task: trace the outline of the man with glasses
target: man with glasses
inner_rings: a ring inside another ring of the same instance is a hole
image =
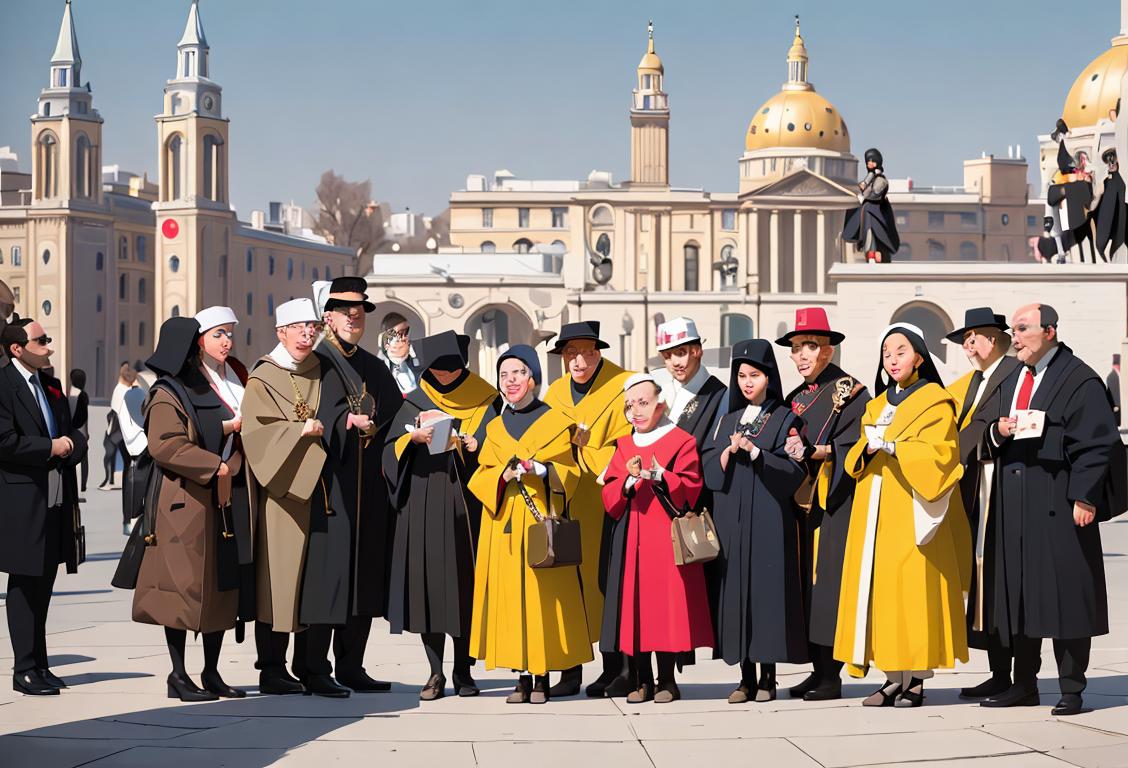
[[[323,588],[331,576],[338,582],[349,578],[349,561],[321,563],[319,572],[308,567],[311,560],[327,547],[327,540],[349,537],[350,523],[327,455],[333,424],[325,424],[322,393],[323,363],[313,350],[322,326],[310,298],[300,298],[283,303],[276,308],[277,346],[257,363],[248,380],[242,403],[242,440],[249,470],[248,480],[256,485],[256,583],[258,588],[256,635],[261,694],[309,693],[336,698],[349,697],[350,690],[334,681],[327,656],[334,626],[346,624],[348,603],[327,599]],[[288,675],[285,668],[289,634],[297,632],[293,666],[300,680]]]
[[[316,349],[322,359],[322,414],[331,466],[340,489],[349,526],[338,539],[325,541],[326,548],[309,552],[312,577],[325,582],[320,586],[329,600],[343,602],[348,617],[343,626],[335,626],[333,639],[336,681],[358,692],[381,692],[390,690],[390,683],[373,679],[364,671],[363,660],[373,618],[387,614],[389,564],[393,526],[387,486],[381,472],[382,450],[392,420],[404,401],[389,369],[374,355],[360,346],[368,314],[376,308],[366,297],[367,284],[363,277],[339,277],[332,281],[325,304],[323,336]],[[346,578],[338,583],[337,569],[331,565],[339,561],[348,567]]]
[[[1125,511],[1125,459],[1107,390],[1098,375],[1059,340],[1057,311],[1045,304],[1032,304],[1019,308],[1011,321],[1015,354],[1021,365],[1001,385],[986,441],[995,460],[995,481],[988,523],[993,530],[996,579],[985,624],[1013,651],[1015,680],[1009,689],[980,703],[988,707],[1037,706],[1042,639],[1052,638],[1062,699],[1051,709],[1054,716],[1080,713],[1092,638],[1109,632],[1107,597],[1099,523]]]
[[[400,313],[392,312],[384,317],[378,341],[379,349],[375,355],[389,368],[401,393],[405,396],[416,388],[423,368],[410,341],[411,328],[409,323]]]
[[[13,690],[28,695],[56,695],[67,685],[49,670],[45,631],[48,610],[59,563],[66,562],[68,572],[76,572],[80,555],[76,532],[78,494],[75,468],[86,454],[86,439],[79,430],[72,427],[68,404],[59,381],[42,372],[50,365],[52,340],[37,321],[15,315],[0,334],[5,355],[11,362],[0,371],[0,491],[5,506],[0,517],[0,570],[8,574],[6,615],[14,656]]]
[[[1002,385],[1021,365],[1016,358],[1005,355],[1011,344],[1005,316],[994,313],[988,306],[966,310],[964,326],[947,335],[949,342],[961,345],[973,369],[951,384],[947,389],[955,400],[960,453],[964,471],[960,484],[960,492],[973,536],[973,570],[967,608],[969,646],[987,651],[991,677],[981,684],[961,689],[960,698],[978,700],[1004,693],[1011,685],[1011,651],[996,632],[988,632],[983,618],[989,614],[995,586],[994,531],[990,524],[991,506],[988,502],[992,488],[994,466],[982,445],[985,433],[998,409],[998,394]]]

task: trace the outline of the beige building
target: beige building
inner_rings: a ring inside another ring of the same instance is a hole
[[[170,314],[191,314],[210,304],[230,304],[241,319],[237,342],[246,347],[243,357],[255,358],[273,344],[273,305],[308,292],[310,281],[342,274],[353,265],[354,253],[312,237],[299,237],[240,222],[229,203],[229,124],[221,111],[219,86],[208,78],[208,49],[196,3],[191,4],[185,31],[177,50],[177,76],[166,85],[164,110],[157,119],[160,144],[158,183],[104,164],[101,156],[103,121],[94,105],[92,88],[81,80],[82,64],[70,2],[66,3],[46,86],[31,121],[31,173],[20,172],[16,155],[6,148],[0,154],[0,279],[11,288],[19,314],[37,318],[54,341],[56,372],[64,376],[71,367],[86,369],[92,397],[108,397],[119,362],[144,360],[152,351],[158,326]]]

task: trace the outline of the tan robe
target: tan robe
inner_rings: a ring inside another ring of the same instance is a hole
[[[309,528],[311,499],[327,457],[320,437],[300,436],[305,423],[294,414],[295,382],[312,415],[316,413],[320,396],[320,362],[312,353],[292,373],[265,356],[249,377],[241,407],[243,419],[241,435],[248,466],[248,483],[257,487],[255,545],[258,619],[273,626],[276,632],[293,632],[302,628],[298,625],[299,604]]]

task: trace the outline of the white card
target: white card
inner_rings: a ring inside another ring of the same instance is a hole
[[[1031,410],[1016,410],[1015,417],[1017,421],[1013,436],[1016,440],[1036,438],[1041,437],[1044,429],[1045,415],[1045,411]]]

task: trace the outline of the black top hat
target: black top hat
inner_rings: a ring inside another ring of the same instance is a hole
[[[969,330],[976,328],[992,327],[1004,331],[1008,331],[1008,325],[1004,316],[994,313],[990,307],[980,307],[970,309],[965,312],[964,326],[946,335],[947,339],[957,344],[962,344],[964,335]]]
[[[453,331],[448,330],[422,339],[418,345],[420,358],[427,368],[436,368],[442,370],[458,370],[466,367],[467,363],[466,354],[466,348],[469,344],[464,344],[461,337]]]
[[[325,310],[329,311],[337,307],[358,306],[363,306],[365,312],[369,313],[375,310],[375,305],[368,300],[366,295],[367,283],[363,277],[353,276],[341,276],[331,281],[327,302],[325,304]]]
[[[560,354],[569,341],[576,340],[591,340],[595,342],[596,349],[606,349],[611,346],[599,338],[600,326],[599,321],[584,321],[564,324],[559,335],[556,339],[553,348],[547,351],[552,354]]]

